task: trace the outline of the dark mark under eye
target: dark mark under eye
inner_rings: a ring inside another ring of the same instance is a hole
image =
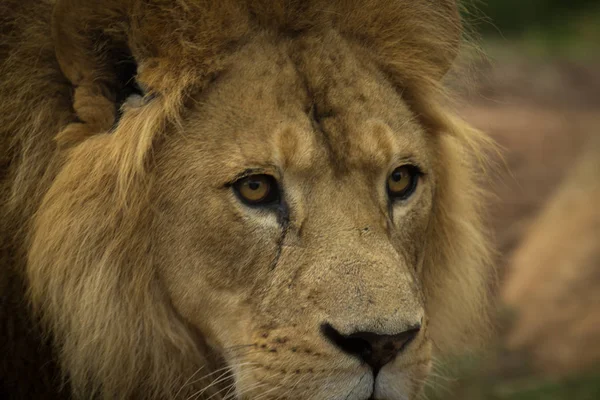
[[[332,108],[326,108],[322,109],[318,107],[316,103],[312,103],[310,111],[310,115],[313,121],[319,124],[324,120],[330,118],[335,117],[336,113]]]

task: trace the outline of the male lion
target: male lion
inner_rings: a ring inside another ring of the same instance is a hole
[[[488,250],[480,219],[480,199],[476,174],[486,139],[445,111],[441,82],[457,53],[462,32],[458,9],[453,0],[3,0],[0,6],[1,24],[0,111],[1,267],[0,390],[12,398],[197,399],[415,399],[435,358],[477,341],[485,324]]]

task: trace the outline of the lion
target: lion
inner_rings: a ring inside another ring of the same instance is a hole
[[[482,166],[490,139],[462,122],[450,109],[444,83],[461,47],[463,31],[458,5],[452,0],[226,0],[214,1],[192,0],[4,0],[1,4],[0,81],[2,274],[0,391],[11,398],[192,399],[296,399],[397,400],[418,398],[434,362],[482,342],[489,322],[490,247],[483,220]]]

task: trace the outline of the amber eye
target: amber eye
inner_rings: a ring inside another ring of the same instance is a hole
[[[397,168],[391,173],[387,181],[387,188],[389,196],[393,199],[405,199],[412,195],[416,188],[420,171],[417,167],[410,165],[405,165]]]
[[[245,177],[237,181],[233,184],[233,188],[240,199],[246,204],[256,206],[262,206],[274,204],[279,201],[279,189],[276,181],[272,176],[261,174],[259,175],[253,175]]]

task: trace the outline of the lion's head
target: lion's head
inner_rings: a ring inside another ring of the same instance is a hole
[[[76,396],[88,398],[92,393],[105,398],[372,399],[413,399],[417,395],[435,357],[477,341],[486,310],[487,247],[479,216],[480,202],[475,162],[486,139],[444,111],[440,85],[459,48],[461,25],[456,4],[452,0],[288,1],[110,1],[58,0],[53,17],[53,36],[60,68],[75,88],[73,107],[78,118],[56,136],[66,158],[35,216],[30,242],[28,273],[32,301],[47,323],[59,351],[60,363]]]

